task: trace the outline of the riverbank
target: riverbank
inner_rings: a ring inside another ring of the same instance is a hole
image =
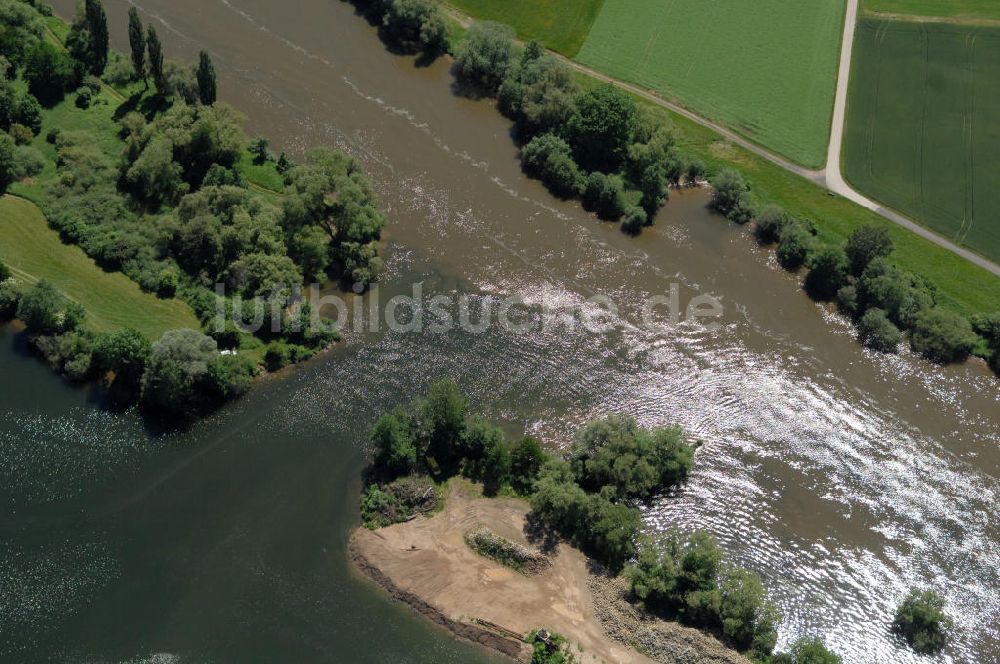
[[[421,517],[375,531],[359,527],[350,537],[349,554],[356,569],[387,591],[393,599],[399,600],[457,636],[523,662],[530,658],[530,651],[512,635],[526,636],[539,627],[565,635],[582,662],[606,662],[618,664],[684,661],[694,664],[744,664],[748,661],[699,631],[646,617],[625,600],[621,583],[608,578],[581,552],[560,541],[549,552],[551,567],[535,575],[526,576],[476,554],[464,542],[464,534],[481,525],[512,541],[527,546],[533,545],[525,534],[528,505],[518,498],[483,498],[474,486],[462,481],[448,484],[444,510],[430,518]],[[640,637],[644,649],[661,654],[653,660],[631,644]]]

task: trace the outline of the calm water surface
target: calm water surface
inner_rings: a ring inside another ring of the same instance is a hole
[[[356,522],[356,498],[366,430],[379,411],[408,399],[437,377],[453,376],[480,409],[518,434],[527,430],[554,448],[565,446],[582,421],[610,411],[634,414],[646,426],[680,423],[705,441],[689,485],[647,510],[649,527],[708,528],[739,563],[760,571],[784,612],[782,644],[802,634],[820,635],[851,663],[920,662],[887,634],[892,612],[910,584],[941,588],[958,623],[950,647],[933,662],[1000,662],[999,383],[979,364],[941,370],[907,355],[881,358],[858,347],[846,322],[804,297],[786,274],[740,230],[706,213],[703,192],[676,194],[653,230],[634,240],[551,196],[520,173],[508,126],[488,104],[455,97],[445,62],[426,67],[387,53],[370,28],[339,0],[140,0],[136,6],[160,29],[171,55],[191,60],[198,49],[208,46],[219,70],[221,97],[248,113],[250,132],[270,135],[275,146],[296,155],[317,144],[340,146],[359,158],[372,175],[391,220],[384,299],[422,282],[425,296],[471,294],[482,307],[514,294],[528,302],[574,304],[601,293],[619,303],[622,326],[603,336],[560,327],[517,334],[493,327],[483,333],[357,334],[331,355],[257,389],[252,395],[181,436],[151,435],[134,415],[104,413],[86,390],[70,389],[22,352],[22,341],[8,329],[0,339],[0,493],[0,660],[355,661],[393,662],[482,661],[488,656],[451,641],[352,576],[344,556],[345,535]],[[668,294],[676,283],[681,301],[712,294],[725,306],[717,327],[681,324],[655,334],[637,325],[639,306],[649,295]],[[118,47],[125,48],[126,2],[107,1]],[[73,3],[60,0],[56,8],[66,16]]]

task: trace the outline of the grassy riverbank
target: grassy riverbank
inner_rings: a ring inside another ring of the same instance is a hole
[[[0,233],[4,237],[0,247],[0,258],[12,271],[17,279],[30,283],[46,279],[67,297],[83,306],[88,311],[88,323],[95,332],[108,332],[130,327],[137,330],[152,341],[158,339],[167,330],[181,328],[197,329],[200,324],[189,306],[177,299],[162,299],[142,291],[138,285],[120,273],[103,271],[80,248],[62,243],[57,233],[50,228],[40,210],[32,202],[7,195],[0,199]]]

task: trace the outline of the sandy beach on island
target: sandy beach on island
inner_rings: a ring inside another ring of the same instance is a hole
[[[350,555],[358,569],[389,592],[393,598],[406,603],[455,634],[523,662],[530,659],[530,650],[522,641],[532,630],[545,629],[564,635],[581,663],[648,664],[655,660],[609,636],[603,622],[624,623],[617,636],[632,634],[639,638],[640,624],[648,627],[626,603],[608,599],[609,582],[591,571],[593,566],[581,552],[561,542],[550,553],[551,567],[528,577],[473,552],[464,541],[465,534],[481,525],[521,545],[531,546],[524,532],[529,505],[517,498],[483,498],[472,484],[452,481],[447,487],[445,506],[440,513],[373,531],[359,527],[350,538]],[[668,641],[672,659],[659,661],[719,662],[746,662],[707,636],[675,624],[656,621],[658,639]]]

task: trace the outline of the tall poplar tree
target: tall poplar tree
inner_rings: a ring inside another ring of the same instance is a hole
[[[146,42],[147,42],[149,69],[150,74],[158,91],[162,94],[165,92],[164,66],[162,46],[154,26],[150,25],[148,29]]]
[[[206,51],[200,51],[199,64],[197,72],[197,80],[200,100],[203,105],[209,106],[215,103],[217,95],[216,73],[211,59],[209,55]]]
[[[109,37],[106,13],[100,0],[86,0],[85,9],[86,26],[90,36],[89,47],[89,59],[88,66],[91,73],[96,76],[102,75],[107,65],[109,49]]]
[[[132,62],[136,75],[141,77],[148,87],[145,65],[146,59],[146,41],[144,29],[136,7],[132,6],[129,11],[128,16],[129,21],[128,26],[128,31]]]

